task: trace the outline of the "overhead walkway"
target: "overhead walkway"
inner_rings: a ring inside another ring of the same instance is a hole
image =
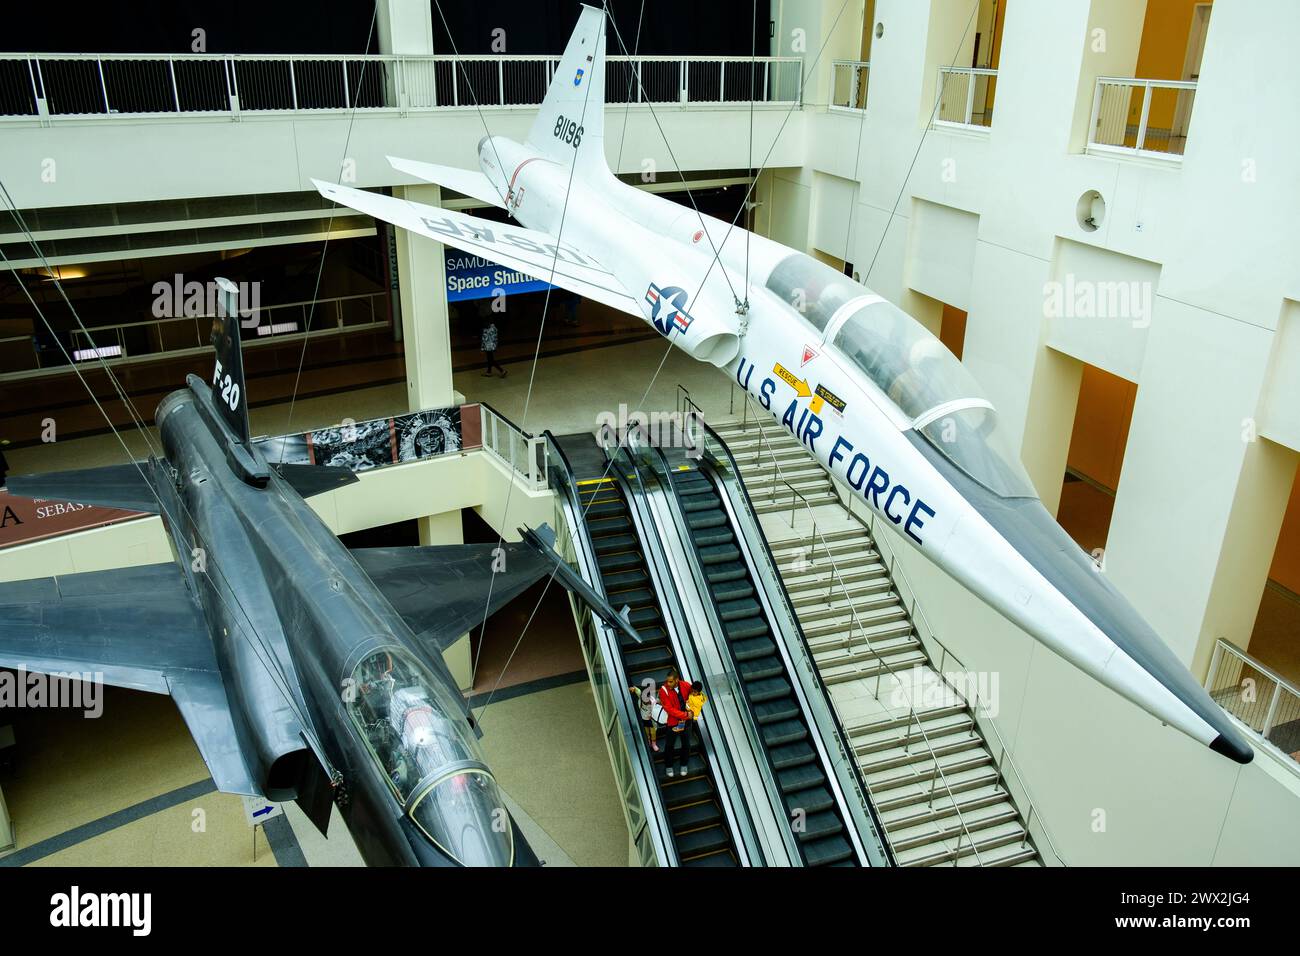
[[[1018,778],[1015,798],[1008,781],[1015,772],[1000,741],[987,740],[969,702],[955,693],[921,694],[920,687],[946,688],[942,663],[936,667],[894,579],[891,562],[865,523],[845,509],[829,476],[794,437],[773,422],[751,419],[717,424],[717,432],[731,450],[747,484],[765,489],[763,529],[820,673],[850,739],[855,759],[898,866],[985,866],[1040,865],[1043,861],[1030,830],[1034,810],[1020,811],[1027,792]],[[1052,863],[1061,863],[1048,846]]]

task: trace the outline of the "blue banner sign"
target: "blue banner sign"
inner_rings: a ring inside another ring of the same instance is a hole
[[[499,291],[508,295],[514,293],[542,291],[548,288],[548,284],[525,273],[514,270],[484,258],[471,255],[446,247],[445,256],[447,300],[451,302],[492,297]]]

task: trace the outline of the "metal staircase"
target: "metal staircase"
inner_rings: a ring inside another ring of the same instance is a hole
[[[915,705],[898,692],[900,676],[906,686],[945,686],[926,649],[894,581],[890,566],[865,525],[845,509],[830,477],[798,441],[772,421],[751,419],[713,424],[740,467],[821,676],[829,689],[899,866],[979,866],[1042,865],[1027,823],[1017,808],[999,765],[1007,751],[1002,746],[996,759],[965,699],[949,694]]]

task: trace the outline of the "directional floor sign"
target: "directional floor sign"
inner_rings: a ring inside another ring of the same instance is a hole
[[[253,827],[264,825],[267,821],[283,814],[283,809],[281,805],[270,801],[262,797],[241,796],[248,826]]]

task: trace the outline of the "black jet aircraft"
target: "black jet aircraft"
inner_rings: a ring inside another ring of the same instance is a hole
[[[547,573],[555,574],[625,634],[632,629],[592,593],[548,545],[555,539],[525,528],[525,544],[347,549],[303,499],[358,480],[346,467],[270,463],[250,438],[235,286],[222,278],[222,306],[212,328],[217,361],[209,383],[191,374],[185,387],[166,396],[155,413],[165,457],[112,466],[10,478],[10,493],[160,514],[175,546],[176,562],[0,584],[0,666],[40,673],[96,673],[109,684],[173,697],[220,791],[296,802],[323,834],[336,803],[363,857],[371,865],[524,865],[538,862],[509,815],[479,746],[472,714],[442,659],[441,650]]]

